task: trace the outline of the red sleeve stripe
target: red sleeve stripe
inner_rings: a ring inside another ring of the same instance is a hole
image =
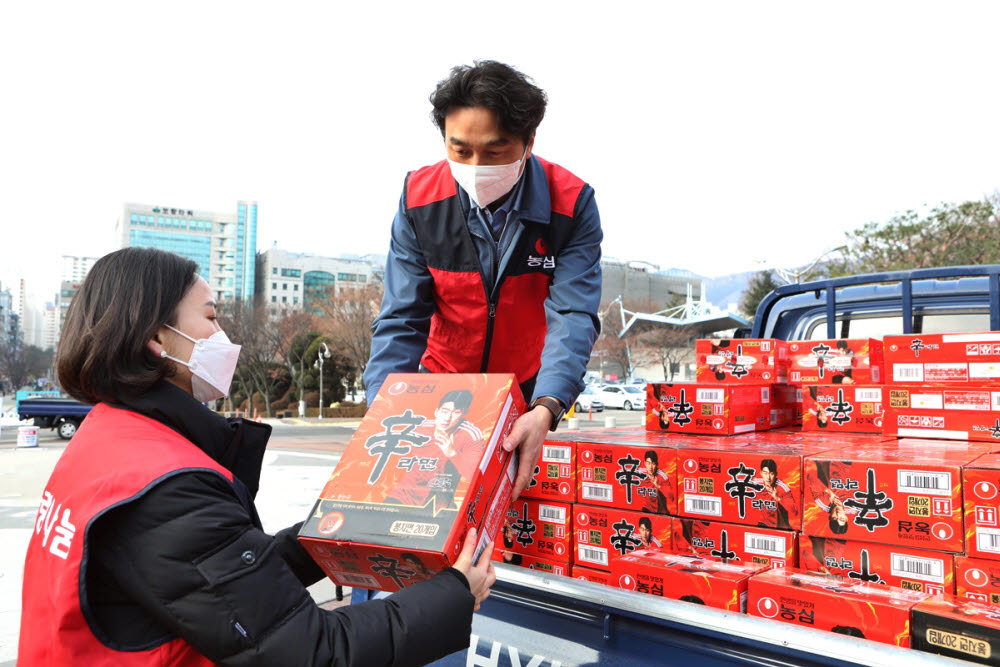
[[[424,167],[408,174],[406,186],[406,208],[411,209],[442,200],[455,195],[457,191],[455,182],[446,159],[436,164]]]
[[[576,203],[582,189],[585,184],[583,180],[579,178],[564,168],[558,165],[539,158],[545,172],[550,192],[551,204],[551,211],[569,217],[573,216]]]

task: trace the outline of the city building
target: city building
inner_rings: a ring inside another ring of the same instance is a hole
[[[198,272],[209,283],[218,301],[238,299],[250,300],[256,296],[255,267],[257,235],[257,202],[238,201],[235,212],[212,212],[156,205],[126,204],[117,228],[122,247],[155,247],[187,257],[198,264]]]
[[[59,326],[60,322],[59,317],[60,310],[53,302],[46,302],[43,309],[42,314],[41,334],[37,341],[32,343],[44,350],[54,349],[59,339],[59,335],[60,331]]]
[[[380,279],[384,268],[367,259],[337,258],[304,253],[296,253],[273,248],[257,256],[257,298],[259,303],[297,310],[303,309],[315,311],[315,301],[325,299],[331,288],[336,292],[342,289],[364,287],[375,279]]]
[[[99,258],[95,257],[85,257],[62,255],[62,269],[61,280],[78,283],[82,283],[87,274]]]
[[[702,279],[692,272],[678,269],[662,271],[657,266],[642,262],[626,262],[608,258],[601,260],[602,276],[602,291],[601,300],[602,308],[620,296],[624,302],[641,304],[651,311],[659,311],[686,299],[689,295],[696,300],[701,300],[704,289]]]
[[[3,290],[0,284],[0,343],[7,344],[11,331],[11,327],[17,320],[17,314],[13,312],[13,299],[10,290]]]
[[[82,281],[76,282],[63,280],[60,285],[60,289],[56,296],[56,302],[53,310],[55,311],[52,316],[56,321],[55,331],[56,337],[56,343],[58,343],[67,313],[69,305],[78,292],[82,284]]]

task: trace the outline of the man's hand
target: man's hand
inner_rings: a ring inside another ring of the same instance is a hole
[[[521,493],[529,484],[546,435],[552,423],[552,413],[543,406],[538,406],[518,418],[511,430],[509,437],[503,442],[504,450],[511,451],[519,447],[520,462],[513,492],[512,501],[517,499]]]

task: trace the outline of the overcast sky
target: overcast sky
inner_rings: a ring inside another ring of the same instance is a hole
[[[1000,186],[1000,63],[996,42],[1000,2],[604,2],[514,1],[481,3],[466,1],[445,3],[5,2],[0,12],[0,282],[27,275],[31,291],[48,300],[58,286],[61,254],[100,255],[117,248],[114,227],[124,201],[231,212],[240,198],[259,203],[258,246],[326,254],[385,253],[405,171],[443,158],[442,139],[429,120],[428,93],[453,65],[491,57],[517,66],[548,92],[550,105],[535,142],[535,153],[566,166],[594,186],[605,232],[604,255],[714,275],[770,267],[797,268],[844,241],[844,233],[911,208],[980,198]]]

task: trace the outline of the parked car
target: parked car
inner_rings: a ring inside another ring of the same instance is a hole
[[[588,386],[583,390],[575,401],[574,408],[577,413],[584,412],[600,412],[604,410],[604,404],[599,398],[597,392],[594,387]]]
[[[620,408],[625,410],[640,409],[645,409],[645,402],[646,394],[645,387],[641,387],[634,385],[603,385],[597,395],[607,408]]]

